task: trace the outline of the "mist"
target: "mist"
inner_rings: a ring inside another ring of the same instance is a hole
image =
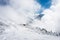
[[[8,5],[4,6],[3,5],[1,6],[0,4],[0,16],[7,19],[10,19],[19,24],[23,24],[29,22],[26,20],[30,20],[28,19],[30,18],[34,20],[32,24],[31,22],[31,26],[36,27],[44,28],[48,30],[48,31],[59,32],[60,32],[59,29],[60,31],[59,27],[60,29],[60,20],[59,22],[60,19],[60,15],[59,17],[60,10],[59,12],[60,8],[60,4],[59,6],[60,2],[59,0],[57,0],[57,3],[53,0],[53,2],[52,6],[48,9],[45,10],[41,13],[45,14],[42,18],[41,20],[35,19],[34,19],[38,13],[38,12],[41,8],[41,5],[37,2],[33,0],[10,0]]]

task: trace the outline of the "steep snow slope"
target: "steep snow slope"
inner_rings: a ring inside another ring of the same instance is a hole
[[[0,35],[0,40],[54,40],[52,39],[56,40],[60,40],[60,37],[54,36],[49,35],[39,34],[27,28],[25,28],[22,26],[17,25],[17,28],[15,28],[12,26],[9,27],[11,28],[6,29],[4,33],[5,34]]]
[[[15,24],[13,24],[13,22],[9,20],[7,21],[2,20],[2,17],[0,20],[1,20],[0,23],[3,23],[1,24],[3,25],[0,24],[0,28],[3,26],[4,29],[2,34],[0,34],[0,40],[60,40],[60,36],[57,36],[45,34],[43,33],[42,35],[41,31],[37,30],[36,32],[36,29],[31,29],[29,25],[25,27],[21,25]],[[33,28],[35,28],[34,26]],[[9,23],[8,24],[8,22],[9,22]],[[4,24],[5,24],[5,25],[4,26]],[[7,25],[7,26],[6,27],[6,25]],[[39,34],[39,32],[40,32],[40,33]]]

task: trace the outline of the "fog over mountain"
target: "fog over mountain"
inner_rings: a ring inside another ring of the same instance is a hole
[[[60,40],[60,14],[59,16],[60,10],[59,12],[60,8],[60,0],[0,0],[0,40]]]

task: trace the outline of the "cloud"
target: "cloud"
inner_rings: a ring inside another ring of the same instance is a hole
[[[60,1],[59,0],[57,1],[58,3],[55,4],[50,7],[50,9],[47,9],[42,12],[44,14],[46,15],[44,17],[42,17],[42,20],[37,20],[37,19],[34,19],[39,14],[38,12],[41,9],[41,5],[37,2],[33,0],[10,0],[10,2],[8,6],[2,6],[2,7],[0,6],[0,17],[4,18],[5,19],[7,20],[10,19],[10,20],[13,20],[15,22],[19,24],[23,24],[23,23],[26,23],[29,22],[30,19],[29,18],[33,19],[34,20],[33,23],[30,25],[34,27],[41,27],[41,28],[44,28],[47,29],[48,31],[51,31],[52,30],[54,32],[54,31],[57,31],[60,32],[59,29],[60,27],[59,27],[60,25],[59,26],[60,22],[58,20],[60,20],[59,12],[60,13],[59,9],[60,10]],[[53,3],[55,3],[54,0],[53,0]],[[56,29],[56,28],[58,28]],[[57,29],[58,29],[58,30]]]
[[[9,3],[9,5],[5,6],[0,6],[0,11],[1,9],[0,13],[1,17],[5,18],[4,17],[7,19],[10,19],[19,24],[22,23],[26,23],[28,19],[29,21],[29,18],[32,18],[33,19],[36,11],[39,10],[40,5],[36,4],[37,3],[33,0],[10,0]]]
[[[41,18],[43,19],[39,20],[35,19],[34,23],[31,25],[37,27],[44,28],[49,31],[57,32],[60,32],[59,29],[60,31],[59,27],[60,29],[60,25],[58,24],[60,24],[59,19],[60,21],[60,15],[59,17],[60,11],[59,12],[60,8],[60,4],[59,6],[60,2],[59,0],[56,0],[58,3],[55,4],[50,7],[50,9],[47,9],[42,12],[44,14],[46,14]],[[53,0],[53,2],[54,2],[54,1]]]

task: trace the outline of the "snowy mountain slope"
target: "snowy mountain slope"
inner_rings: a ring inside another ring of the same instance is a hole
[[[20,31],[17,31],[17,32],[15,30],[16,34],[15,34],[14,36],[12,36],[12,38],[11,37],[8,37],[9,39],[6,40],[9,40],[10,39],[11,40],[13,39],[13,40],[52,40],[53,38],[54,40],[60,40],[60,37],[56,37],[56,36],[42,35],[42,34],[38,34],[34,32],[28,31],[29,29],[21,28],[21,29],[19,28],[18,30]],[[13,35],[13,33],[10,36]],[[17,35],[15,36],[15,35]]]
[[[60,40],[60,37],[53,36],[47,35],[38,34],[34,32],[28,31],[30,29],[23,28],[19,28],[18,31],[16,29],[12,28],[10,30],[8,29],[9,30],[7,34],[2,35],[3,39],[2,37],[1,40],[54,40],[52,39],[56,40]],[[14,29],[14,30],[13,31],[13,29]],[[4,36],[4,37],[3,38],[3,36]]]
[[[53,40],[54,39],[54,40],[60,40],[60,36],[46,35],[46,34],[42,34],[41,31],[39,35],[37,32],[35,32],[35,30],[33,30],[30,27],[29,28],[27,28],[21,25],[12,24],[11,20],[10,22],[11,24],[8,25],[8,28],[5,28],[5,31],[3,32],[3,34],[0,35],[0,40]],[[5,22],[2,21],[0,18],[1,22],[3,22],[4,24],[7,25],[8,23],[6,22],[7,24],[5,24]],[[2,25],[4,29],[5,26]],[[12,26],[15,25],[15,26]],[[38,32],[39,32],[39,29]],[[16,28],[15,27],[16,26]],[[8,21],[9,21],[9,20]],[[11,24],[12,24],[12,25]],[[7,27],[7,26],[6,26]]]
[[[44,10],[44,12],[43,12],[46,15],[42,18],[42,20],[34,19],[36,17],[36,15],[38,15],[38,11],[40,11],[40,9],[41,7],[40,7],[41,5],[39,5],[37,2],[34,1],[34,0],[18,0],[18,1],[17,0],[11,0],[12,3],[10,5],[7,5],[7,6],[0,6],[0,40],[60,40],[60,34],[59,33],[55,33],[59,31],[60,32],[59,29],[60,27],[59,27],[59,21],[58,20],[59,20],[60,16],[58,15],[59,14],[59,11],[60,10],[59,7],[60,7],[58,2],[58,5],[56,5],[56,7],[51,7],[51,9]],[[54,32],[54,29],[58,31]],[[58,22],[58,26],[54,26],[57,25]],[[32,19],[34,20],[32,21]],[[52,21],[51,19],[53,19]],[[58,28],[56,29],[56,27]],[[55,6],[55,5],[52,5]],[[51,29],[53,29],[51,30]],[[59,2],[60,2],[60,1]],[[54,8],[54,9],[53,9]],[[57,9],[57,10],[56,9]],[[58,9],[59,9],[59,10]],[[57,13],[57,14],[56,14]],[[58,29],[58,30],[57,30]]]
[[[38,34],[34,32],[28,31],[29,29],[26,29],[26,28],[19,28],[18,31],[12,27],[10,30],[8,29],[9,31],[7,32],[7,34],[1,35],[1,37],[3,37],[3,38],[1,38],[1,40],[49,40],[49,39],[52,40],[54,38],[54,40],[59,40],[60,37],[56,37],[56,36],[42,35],[42,34]],[[14,30],[13,29],[14,29]],[[4,36],[4,37],[3,36]]]

